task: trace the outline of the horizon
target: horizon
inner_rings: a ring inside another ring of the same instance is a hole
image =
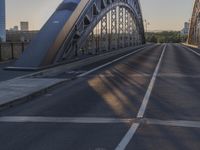
[[[170,5],[170,1],[162,0],[140,0],[143,16],[143,20],[147,20],[151,24],[148,26],[148,30],[151,31],[159,30],[162,31],[179,31],[183,28],[184,22],[188,22],[191,17],[194,0],[192,2],[189,0],[183,0],[181,1],[185,3],[181,3],[181,10],[179,5],[178,5],[180,0],[173,0],[173,6],[170,7],[171,11],[168,10]],[[27,0],[6,0],[6,19],[7,17],[6,25],[6,29],[8,30],[16,25],[19,26],[20,21],[28,21],[29,23],[30,30],[39,30],[53,13],[59,4],[63,0],[54,0],[50,2],[47,0],[43,0],[42,2],[38,0],[33,1]],[[22,7],[17,7],[12,4],[17,4],[15,3],[20,3]],[[165,8],[162,7],[164,4]],[[159,14],[156,12],[160,12]],[[18,12],[18,14],[15,13]],[[11,11],[14,10],[16,11]]]

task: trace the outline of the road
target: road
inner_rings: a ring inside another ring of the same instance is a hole
[[[198,50],[193,51],[178,44],[156,44],[123,59],[100,68],[98,63],[88,67],[78,68],[74,71],[68,71],[64,74],[53,77],[51,78],[67,78],[70,74],[77,75],[81,73],[85,74],[58,87],[41,96],[35,98],[28,102],[13,107],[8,109],[1,110],[0,115],[0,142],[1,150],[161,150],[199,150],[200,148],[200,86],[200,58]],[[89,71],[95,67],[99,68],[94,71]]]
[[[0,63],[0,82],[3,81],[8,80],[21,76],[26,75],[32,73],[34,72],[32,71],[25,71],[9,70],[5,70],[6,66],[7,67],[13,66],[14,62],[15,61],[10,61],[6,62]]]

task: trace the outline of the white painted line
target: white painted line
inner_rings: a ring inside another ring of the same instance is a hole
[[[125,150],[125,149],[132,138],[136,131],[139,126],[139,123],[133,123],[131,127],[122,140],[118,145],[115,150]]]
[[[197,55],[200,56],[200,53],[197,52],[186,46],[181,45],[181,46],[192,52]],[[180,45],[179,45],[179,46],[180,46]]]
[[[87,117],[50,117],[36,116],[38,117],[32,116],[3,116],[5,117],[0,117],[0,122],[2,122],[9,123],[7,122],[14,123],[72,123],[89,124],[108,124],[112,123],[116,124],[123,123],[130,123],[135,120],[133,119],[129,119],[111,118],[105,118]]]
[[[197,128],[200,128],[200,121],[193,121],[177,120],[168,120],[164,121],[166,120],[151,119],[145,119],[145,123],[147,124],[156,125],[173,126],[180,127]]]
[[[161,64],[162,59],[164,55],[167,45],[165,45],[162,51],[162,53],[159,59],[159,61],[157,65],[152,78],[149,86],[146,93],[144,98],[143,101],[143,102],[137,116],[137,118],[142,118],[146,109],[147,104],[149,100],[149,98],[151,94],[151,92],[153,88],[157,75]],[[134,135],[136,131],[139,126],[139,123],[133,123],[131,127],[121,141],[118,145],[115,150],[125,150],[125,149],[130,141]]]
[[[161,73],[156,77],[168,77],[181,78],[200,78],[200,74],[198,75],[187,75],[179,73]]]
[[[79,77],[83,77],[94,72],[107,66],[114,63],[127,57],[141,51],[145,49],[146,48],[150,48],[148,47],[143,47],[145,48],[141,48],[135,51],[125,55],[116,59],[102,65],[88,71],[77,76],[79,79]]]
[[[120,143],[116,149],[116,150],[120,150],[125,149],[125,146],[129,143],[129,139],[131,139],[139,126],[140,123],[143,124],[155,125],[170,126],[184,127],[193,128],[200,128],[200,121],[196,121],[178,120],[163,120],[148,118],[140,119],[132,118],[134,119],[124,118],[116,118],[88,117],[57,117],[31,116],[2,116],[4,117],[0,117],[0,122],[3,123],[3,122],[6,123],[64,123],[83,124],[112,124],[129,123],[134,122],[133,124],[125,136],[123,141]]]
[[[167,45],[164,46],[164,47],[158,63],[155,70],[149,85],[147,91],[145,95],[141,106],[137,115],[137,118],[142,118],[144,115],[147,105],[149,101],[149,99],[151,95],[151,93],[153,89],[158,73],[158,72],[160,68],[161,63],[165,52],[166,50]]]

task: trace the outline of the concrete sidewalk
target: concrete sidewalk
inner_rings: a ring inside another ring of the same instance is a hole
[[[193,48],[200,48],[198,46],[189,44],[187,43],[182,43],[183,45]]]
[[[3,106],[15,103],[17,100],[21,100],[25,99],[27,100],[33,95],[35,95],[42,90],[43,91],[65,81],[67,81],[67,79],[47,79],[29,78],[20,79],[16,79],[5,81],[0,83],[0,106]]]
[[[66,82],[73,79],[74,78],[66,78],[62,79],[52,78],[45,78],[46,75],[55,75],[67,70],[71,70],[81,66],[86,66],[90,64],[92,64],[96,62],[105,60],[116,55],[123,54],[122,56],[125,55],[124,52],[130,53],[135,51],[136,53],[144,49],[149,46],[142,45],[144,46],[136,47],[139,49],[132,49],[128,48],[116,51],[117,52],[112,52],[105,54],[78,61],[70,64],[66,64],[52,68],[46,69],[45,70],[33,73],[19,77],[9,80],[1,82],[0,83],[0,108],[4,108],[5,107],[14,105],[14,104],[29,100],[33,97],[39,95],[46,92],[49,89],[55,86],[64,82]]]

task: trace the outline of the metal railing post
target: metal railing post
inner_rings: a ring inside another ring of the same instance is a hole
[[[0,43],[0,61],[2,61],[2,43]]]
[[[11,45],[11,59],[14,59],[14,46],[12,42]]]
[[[21,45],[22,49],[22,54],[24,51],[24,42],[20,43],[23,45]]]

